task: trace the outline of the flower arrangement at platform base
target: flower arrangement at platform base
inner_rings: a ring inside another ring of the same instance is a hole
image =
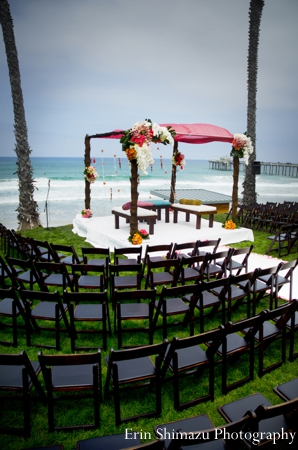
[[[85,167],[84,172],[84,173],[86,180],[90,183],[94,183],[97,178],[98,178],[98,174],[95,167],[93,166],[92,166]]]
[[[148,239],[150,238],[149,233],[144,229],[140,229],[142,230],[138,230],[131,236],[129,236],[128,241],[132,243],[134,245],[141,245],[143,240],[144,239]]]
[[[229,219],[231,220],[227,220],[223,226],[224,228],[229,230],[233,230],[237,228],[237,225],[233,220]]]
[[[81,212],[83,218],[91,218],[93,214],[91,210],[89,209],[83,209]]]

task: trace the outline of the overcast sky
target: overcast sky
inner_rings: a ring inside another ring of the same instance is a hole
[[[18,53],[29,138],[32,156],[69,156],[84,157],[84,135],[107,132],[117,128],[129,129],[135,122],[149,118],[156,123],[209,123],[226,128],[232,133],[246,132],[248,31],[249,27],[249,0],[25,0],[9,0],[14,24],[14,31]],[[264,161],[298,163],[297,125],[298,119],[298,0],[265,0],[261,23],[257,104],[257,160]],[[0,44],[0,156],[14,156],[13,111],[5,50],[2,37]],[[200,145],[179,145],[189,158],[205,159],[229,155],[230,143]],[[98,156],[103,148],[106,156],[121,155],[121,147],[116,140],[91,140],[92,156]],[[171,152],[167,145],[162,152],[165,159]]]

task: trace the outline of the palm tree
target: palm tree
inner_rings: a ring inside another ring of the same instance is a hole
[[[18,159],[17,164],[17,170],[19,182],[19,205],[17,209],[18,213],[17,218],[19,223],[18,230],[23,230],[35,228],[42,225],[39,218],[38,206],[34,199],[34,189],[33,170],[30,159],[31,150],[28,141],[28,132],[26,122],[25,113],[17,51],[14,34],[13,26],[13,22],[8,1],[6,0],[0,0],[0,20],[2,28],[8,66],[11,87],[14,115],[14,132],[16,140],[15,150]]]
[[[243,204],[250,204],[256,202],[256,189],[255,176],[252,172],[252,163],[256,158],[256,105],[257,85],[258,63],[258,52],[260,29],[261,17],[264,5],[264,0],[250,0],[249,17],[249,38],[248,61],[248,93],[247,116],[247,133],[251,138],[254,149],[253,153],[250,156],[249,163],[246,167],[245,172],[245,176],[243,184]]]

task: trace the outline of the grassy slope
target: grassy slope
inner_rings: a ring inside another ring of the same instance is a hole
[[[62,442],[67,450],[74,448],[77,440],[103,435],[123,432],[127,427],[138,431],[151,432],[153,437],[153,429],[155,425],[203,413],[208,414],[216,426],[225,423],[217,411],[218,406],[254,392],[259,391],[273,403],[280,403],[279,399],[273,392],[274,386],[297,376],[298,368],[298,361],[291,363],[287,361],[282,367],[259,379],[255,370],[255,380],[231,392],[226,396],[221,395],[221,365],[216,366],[215,383],[215,401],[204,403],[179,413],[173,409],[173,387],[170,375],[163,384],[162,393],[162,417],[155,419],[145,419],[129,423],[116,428],[114,424],[113,397],[102,403],[100,408],[101,418],[101,425],[98,430],[90,431],[79,430],[74,432],[68,433],[57,432],[49,434],[47,430],[47,409],[38,403],[33,404],[31,410],[31,417],[32,429],[31,438],[27,439],[10,435],[0,435],[1,449],[4,443],[6,450],[14,450],[41,445],[48,445]],[[48,229],[42,228],[22,233],[37,239],[56,243],[73,244],[79,253],[82,246],[88,246],[84,239],[72,233],[72,225]],[[88,411],[87,404],[85,408],[79,403],[70,407],[66,405],[64,410],[60,409],[56,416],[57,421],[69,420],[69,416],[79,422],[85,419],[84,415]],[[200,392],[204,387],[204,380],[196,377],[187,377],[181,383],[181,390],[185,399],[191,397],[195,391]],[[0,352],[5,353],[19,351],[24,348],[31,359],[36,359],[38,349],[34,347],[27,347],[24,333],[22,330],[19,334],[19,346],[17,350],[9,347],[0,346]],[[133,397],[129,395],[125,406],[126,410],[124,414],[129,415],[139,407],[144,408],[144,398],[142,392],[136,392]],[[268,246],[267,233],[261,232],[254,232],[254,249],[256,253],[264,254]],[[177,335],[185,338],[188,334],[188,328],[172,327],[169,331],[168,340]],[[247,369],[245,362],[241,362],[230,368],[229,372],[231,376]],[[220,313],[215,318],[207,321],[206,329],[211,329],[220,325]],[[67,337],[63,335],[61,353],[70,353],[70,343]],[[19,408],[11,408],[9,414],[13,423],[19,418]],[[241,307],[234,313],[233,320],[239,319],[245,315],[246,307]],[[278,344],[270,347],[270,358],[279,358]],[[116,338],[113,334],[108,339],[108,348],[117,348]],[[154,342],[160,342],[162,338],[161,331],[157,330],[154,337]],[[269,307],[266,299],[259,304],[258,311]],[[250,242],[235,243],[235,247],[244,247],[251,244]],[[134,342],[133,335],[125,336],[125,343]],[[146,344],[148,339],[140,334],[139,342]],[[284,258],[288,260],[297,258],[298,254],[296,253]],[[217,215],[217,221],[224,222],[225,215]],[[102,377],[104,384],[106,373],[104,363]],[[199,332],[198,321],[194,332]],[[52,352],[47,349],[43,352]],[[106,353],[102,352],[103,358]],[[50,338],[45,337],[45,341]],[[279,448],[276,444],[275,449]]]

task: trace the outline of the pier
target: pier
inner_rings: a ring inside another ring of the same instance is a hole
[[[288,163],[282,163],[276,162],[278,163],[268,162],[260,162],[260,168],[262,174],[274,175],[278,175],[292,177],[298,177],[298,164]],[[233,171],[233,158],[227,157],[223,157],[221,158],[213,158],[208,160],[209,164],[209,169],[220,170],[228,170]],[[245,163],[240,160],[239,169],[240,171],[244,171],[245,167]]]

